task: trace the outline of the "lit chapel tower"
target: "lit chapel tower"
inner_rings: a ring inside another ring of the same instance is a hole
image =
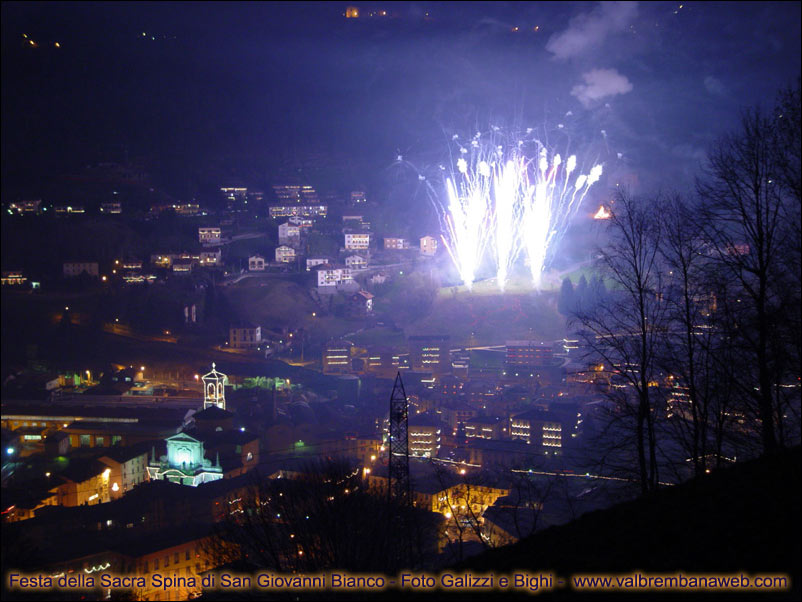
[[[202,380],[204,384],[204,410],[210,407],[215,406],[225,411],[225,385],[227,381],[227,376],[215,370],[215,363],[212,363],[212,370],[203,376]]]

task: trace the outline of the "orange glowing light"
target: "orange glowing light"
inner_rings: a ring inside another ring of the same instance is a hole
[[[611,215],[612,215],[610,211],[605,208],[604,205],[600,205],[599,209],[594,215],[593,219],[598,220],[603,220],[610,219]]]

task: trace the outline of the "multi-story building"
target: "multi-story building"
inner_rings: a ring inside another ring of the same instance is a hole
[[[281,263],[291,263],[295,261],[296,257],[296,253],[295,249],[289,246],[285,245],[281,245],[276,248],[275,253],[275,258],[276,262]]]
[[[152,266],[160,268],[170,268],[172,264],[173,258],[173,254],[153,254],[150,258],[150,262]]]
[[[550,416],[548,412],[538,409],[533,409],[509,418],[509,438],[522,440],[531,445],[541,445],[547,451],[559,452],[562,447],[562,424],[554,416]]]
[[[353,255],[346,257],[345,262],[347,267],[353,270],[359,270],[368,268],[368,263],[365,258],[358,255]]]
[[[190,217],[195,216],[201,213],[200,205],[196,203],[181,203],[179,204],[172,205],[172,209],[175,211],[176,215],[184,217]]]
[[[75,458],[66,470],[54,476],[62,482],[50,490],[52,496],[45,504],[71,507],[104,503],[118,499],[138,485],[150,479],[147,471],[148,451],[141,444],[131,447],[114,447],[107,450],[104,455],[95,460]]]
[[[437,239],[431,236],[425,236],[420,239],[420,249],[422,254],[428,256],[434,256],[437,252],[438,247],[438,243]]]
[[[106,202],[100,204],[100,212],[104,214],[122,214],[122,202]]]
[[[148,480],[147,466],[148,462],[148,450],[141,445],[126,447],[119,446],[110,448],[98,461],[110,468],[109,481],[109,495],[111,500],[117,499],[130,491],[138,485]]]
[[[503,430],[502,422],[498,417],[476,416],[464,422],[465,436],[469,438],[488,439],[501,439]]]
[[[248,191],[247,187],[221,187],[220,191],[224,198],[231,200],[244,200],[247,196]]]
[[[363,215],[357,214],[348,214],[342,216],[342,220],[344,228],[359,229],[370,225],[366,223]]]
[[[364,232],[347,232],[344,234],[345,238],[345,250],[368,250],[370,247],[370,240],[371,234]]]
[[[408,340],[411,364],[414,370],[420,370],[437,374],[447,374],[451,371],[450,350],[450,337],[446,335],[420,335],[416,336],[410,336]]]
[[[67,469],[57,474],[56,479],[61,482],[49,490],[52,495],[44,504],[70,507],[105,503],[110,501],[111,486],[110,482],[111,468],[96,460],[89,460],[85,459],[72,461]]]
[[[208,267],[213,267],[221,265],[222,256],[222,252],[220,248],[202,251],[199,253],[199,262],[201,266]]]
[[[315,204],[313,205],[274,205],[269,207],[269,215],[271,219],[287,217],[327,217],[328,206],[321,204]]]
[[[346,374],[351,373],[352,369],[351,358],[351,344],[344,342],[332,342],[326,345],[323,355],[323,372],[327,374]]]
[[[220,227],[198,227],[198,234],[199,242],[203,245],[218,245],[221,243],[222,233]]]
[[[253,324],[238,324],[230,327],[229,332],[229,346],[236,349],[252,349],[261,346],[263,342],[262,338],[261,327]]]
[[[373,309],[373,302],[374,296],[369,292],[365,290],[360,290],[349,298],[350,305],[349,309],[351,314],[358,317],[363,317],[372,313]]]
[[[384,237],[384,250],[401,250],[409,248],[409,242],[406,238],[392,237]]]
[[[553,351],[551,347],[537,343],[533,341],[519,340],[521,341],[507,341],[506,346],[506,363],[508,367],[523,366],[529,367],[542,366],[549,366],[553,364]]]
[[[194,267],[196,262],[191,259],[182,259],[174,259],[172,263],[172,271],[175,273],[188,273],[192,271]]]
[[[409,417],[408,435],[410,456],[427,457],[432,458],[437,456],[441,443],[441,433],[444,425],[436,417],[425,414],[416,414]]]
[[[346,267],[339,267],[337,268],[318,268],[317,273],[317,282],[318,288],[334,288],[338,285],[353,281],[353,278],[351,269]]]
[[[85,213],[85,208],[81,205],[60,205],[58,206],[54,206],[54,211],[57,216],[72,215],[80,215]]]
[[[318,195],[313,186],[309,185],[281,184],[272,186],[275,195],[280,203],[285,205],[300,204],[310,205],[319,204],[320,200]]]
[[[66,277],[71,277],[78,276],[84,273],[98,278],[99,272],[98,262],[65,262],[63,265],[63,275]]]
[[[40,198],[35,200],[24,200],[10,203],[7,210],[13,214],[21,215],[24,214],[39,214],[42,210],[41,206],[42,202]]]
[[[297,246],[300,240],[300,226],[293,224],[288,221],[279,225],[278,230],[279,243],[283,245]]]
[[[459,426],[465,423],[478,414],[478,410],[472,406],[463,401],[453,400],[442,405],[440,411],[445,423],[451,430],[451,434],[456,434]]]
[[[25,284],[27,278],[21,270],[9,270],[7,271],[2,271],[2,286],[19,286]]]
[[[248,263],[248,267],[249,271],[264,271],[266,263],[265,258],[260,255],[254,255],[249,257]]]
[[[298,226],[302,231],[305,229],[311,229],[314,225],[314,220],[310,218],[306,217],[293,216],[289,218],[288,222],[293,225]]]
[[[364,368],[365,372],[392,378],[399,370],[401,365],[400,354],[394,349],[390,347],[370,347],[365,361]]]
[[[329,263],[331,261],[327,258],[319,257],[313,258],[306,258],[306,271],[311,271],[315,266],[322,265]]]
[[[115,265],[120,267],[120,269],[127,271],[134,271],[143,269],[143,264],[142,260],[134,259],[125,259],[123,260],[116,260]]]
[[[203,591],[201,584],[202,574],[220,564],[220,559],[226,552],[221,553],[214,538],[186,532],[182,529],[177,529],[172,533],[143,539],[139,544],[130,547],[126,556],[128,570],[124,574],[133,574],[145,576],[144,587],[136,586],[133,591],[136,600],[188,600],[202,595]],[[179,576],[185,578],[166,590],[163,586],[159,586],[155,580],[148,578],[150,572],[159,573],[165,576]]]
[[[485,474],[474,480],[471,475],[457,477],[453,472],[432,474],[428,469],[414,470],[412,477],[412,500],[416,507],[440,514],[452,524],[457,521],[463,526],[479,517],[501,497],[509,495],[510,490],[486,482]],[[387,472],[376,470],[368,475],[367,484],[369,491],[379,494],[387,491]]]

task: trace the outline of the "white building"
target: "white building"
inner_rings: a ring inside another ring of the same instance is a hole
[[[296,255],[296,251],[292,247],[285,245],[281,245],[276,248],[275,253],[275,261],[281,263],[291,263],[295,261]]]
[[[106,214],[122,214],[122,202],[107,202],[105,203],[101,203],[100,208],[100,212]]]
[[[265,258],[260,255],[249,256],[248,267],[249,271],[265,271]]]
[[[37,214],[41,212],[41,199],[37,199],[35,200],[24,200],[10,203],[8,207],[8,211],[13,214]]]
[[[138,485],[149,480],[147,468],[148,464],[148,453],[136,447],[113,447],[108,449],[106,455],[99,457],[99,462],[106,465],[110,470],[108,480],[110,485],[109,500],[118,499]]]
[[[314,224],[314,220],[310,218],[306,217],[293,216],[288,219],[290,224],[297,226],[302,229],[307,228],[312,228]]]
[[[252,349],[258,347],[262,344],[261,327],[250,324],[240,324],[229,327],[229,344],[231,348],[240,349]]]
[[[63,275],[66,277],[72,277],[81,275],[82,273],[86,273],[91,276],[97,277],[99,274],[98,262],[65,262],[63,265]]]
[[[360,233],[345,233],[345,249],[350,250],[368,250],[370,246],[370,241],[371,233],[358,232]]]
[[[288,222],[278,225],[278,231],[279,243],[283,245],[291,245],[289,246],[297,245],[300,240],[300,226]]]
[[[200,252],[199,259],[199,263],[203,266],[217,266],[221,264],[221,260],[222,256],[221,250],[219,249],[212,249]]]
[[[337,268],[322,268],[318,270],[318,288],[325,288],[329,287],[336,288],[337,285],[352,281],[353,279],[351,269],[346,267],[346,268],[339,267]]]
[[[385,283],[388,279],[387,275],[383,272],[378,272],[369,278],[370,283],[375,285],[377,284],[381,284]]]
[[[362,257],[358,255],[352,255],[345,258],[345,263],[347,267],[353,270],[357,270],[366,269],[368,265],[367,261]]]
[[[306,217],[326,217],[328,205],[275,205],[269,207],[269,215],[271,219],[283,217],[291,217],[295,216]]]
[[[431,236],[425,236],[420,239],[420,247],[422,255],[433,256],[436,254],[438,247],[438,243],[437,239]]]
[[[228,200],[243,200],[246,198],[248,190],[246,187],[221,187],[220,190],[221,194]]]
[[[329,262],[329,258],[318,257],[316,258],[306,258],[306,271],[310,271],[316,266],[325,264]]]
[[[220,227],[199,227],[198,232],[199,242],[204,245],[216,245],[220,244],[222,235]]]
[[[441,427],[433,421],[419,419],[408,426],[409,451],[410,456],[421,457],[437,457],[440,446],[441,438]]]
[[[186,273],[191,272],[195,263],[192,259],[175,259],[172,263],[172,271],[175,273]]]
[[[409,248],[409,241],[406,239],[398,237],[384,237],[384,249],[389,250],[401,250]]]

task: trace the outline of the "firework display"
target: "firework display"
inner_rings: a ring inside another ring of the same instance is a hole
[[[443,241],[464,285],[470,289],[475,281],[478,268],[487,253],[495,263],[497,284],[503,292],[513,266],[523,255],[528,261],[533,287],[540,288],[542,275],[558,242],[588,191],[602,176],[601,164],[593,165],[587,173],[580,173],[576,155],[571,155],[565,160],[537,139],[519,140],[514,144],[496,144],[492,135],[487,143],[478,132],[467,146],[460,144],[458,136],[452,138],[459,146],[459,155],[449,177],[445,177],[446,203],[441,205],[444,226]]]

